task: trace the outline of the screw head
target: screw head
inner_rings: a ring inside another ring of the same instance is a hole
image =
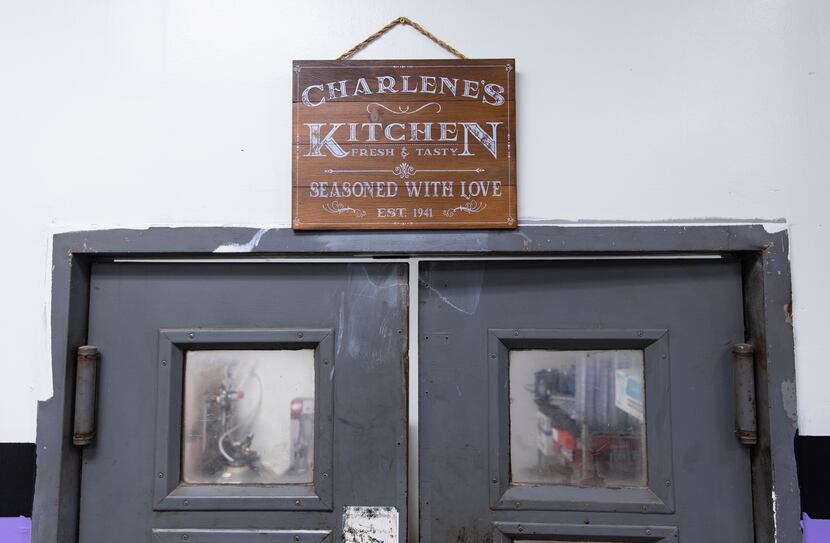
[[[298,332],[297,335],[298,338],[302,338],[303,337],[303,333],[302,332]]]
[[[162,360],[161,363],[162,366],[167,366],[167,362],[166,360]]]
[[[191,333],[188,333],[188,337],[191,339],[192,339],[196,336],[195,335],[193,332],[189,332]]]
[[[164,474],[161,472],[158,473],[158,478],[164,478]]]
[[[296,500],[295,502],[295,506],[300,506],[301,504],[300,500]]]

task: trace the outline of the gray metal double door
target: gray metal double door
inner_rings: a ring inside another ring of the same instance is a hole
[[[734,436],[730,345],[743,340],[740,264],[724,260],[638,261],[442,261],[421,263],[419,299],[419,459],[419,512],[421,542],[626,541],[740,542],[753,540],[749,452]],[[407,540],[407,346],[408,284],[406,263],[118,263],[93,266],[88,337],[100,350],[96,440],[83,453],[79,540],[84,543],[135,541],[203,543],[389,541],[393,522],[400,541]]]

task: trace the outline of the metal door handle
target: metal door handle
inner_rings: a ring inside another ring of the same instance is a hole
[[[93,440],[95,433],[96,382],[99,353],[96,346],[86,345],[78,348],[76,366],[75,408],[74,415],[73,445],[80,446],[88,445]]]
[[[758,440],[757,433],[755,387],[754,375],[755,371],[754,364],[754,347],[746,342],[733,345],[735,401],[736,405],[735,418],[735,433],[740,442],[745,445],[756,445]]]

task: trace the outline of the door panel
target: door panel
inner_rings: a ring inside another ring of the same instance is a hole
[[[406,533],[406,427],[407,279],[405,266],[397,264],[100,264],[92,267],[89,340],[101,351],[96,441],[83,452],[80,523],[80,542],[89,543],[120,541],[339,541],[345,506],[389,506],[399,511],[399,533]]]
[[[731,345],[744,340],[740,265],[725,260],[630,261],[423,262],[420,272],[420,527],[423,541],[635,541],[735,542],[752,540],[751,480],[748,450],[739,444],[734,434]]]
[[[639,330],[580,329],[488,329],[490,441],[489,458],[491,509],[505,509],[650,512],[674,512],[674,488],[664,483],[672,479],[670,418],[662,415],[670,411],[669,398],[668,330],[655,329]],[[637,384],[636,404],[625,389]],[[618,376],[631,382],[617,384]],[[535,449],[536,455],[527,455],[528,449]],[[616,402],[617,388],[623,389]]]
[[[159,367],[157,384],[154,506],[155,510],[332,510],[333,434],[332,413],[334,381],[328,378],[334,361],[334,329],[164,329],[159,332]]]

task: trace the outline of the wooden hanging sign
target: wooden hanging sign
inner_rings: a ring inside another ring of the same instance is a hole
[[[295,61],[293,86],[293,228],[303,230],[336,229],[438,229],[515,228],[517,220],[515,64],[513,59],[483,60],[450,60],[340,61]]]

